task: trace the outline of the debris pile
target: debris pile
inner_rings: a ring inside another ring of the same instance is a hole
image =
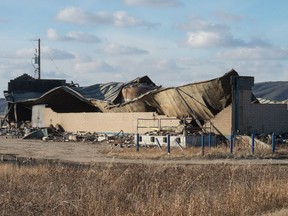
[[[23,137],[24,133],[24,130],[12,128],[1,128],[0,131],[0,136],[6,136],[8,139],[8,137],[15,138],[19,138]]]
[[[263,134],[258,134],[258,135],[256,134],[255,138],[265,143],[270,144],[272,143],[272,134],[267,134],[261,133]],[[284,133],[282,134],[276,135],[275,138],[275,142],[278,144],[283,144],[287,143],[288,145],[288,133]]]
[[[106,142],[112,146],[119,147],[129,147],[135,144],[135,139],[134,134],[126,134],[121,130],[118,134],[113,133],[109,134],[105,133],[88,132],[84,131],[71,132],[67,132],[60,124],[52,125],[52,123],[49,127],[41,128],[33,128],[29,122],[24,122],[19,126],[12,124],[7,125],[4,127],[0,128],[0,136],[6,136],[6,138],[40,139],[46,142],[50,141],[55,142],[82,142],[97,143]],[[191,122],[187,123],[187,121],[180,122],[179,127],[169,127],[151,131],[145,133],[145,135],[156,136],[167,136],[168,134],[172,136],[176,136],[180,134],[183,134],[195,136],[207,135],[208,133],[202,130],[195,122]],[[272,134],[266,134],[256,134],[255,138],[267,144],[272,144]],[[288,133],[281,134],[277,134],[275,137],[276,144],[288,144]],[[217,143],[225,143],[225,137],[217,136]],[[216,134],[211,134],[214,136]]]
[[[17,128],[13,126],[5,127],[0,129],[0,136],[6,136],[6,138],[12,138],[33,139],[37,139],[41,140],[41,139],[45,142],[49,141],[58,142],[82,142],[99,143],[104,141],[112,145],[119,146],[134,144],[134,135],[130,134],[126,134],[121,130],[119,133],[115,134],[98,133],[94,132],[94,133],[82,131],[72,132],[66,132],[62,126],[58,124],[54,125],[51,124],[49,127],[42,128],[38,128],[26,127],[29,125],[27,124]]]

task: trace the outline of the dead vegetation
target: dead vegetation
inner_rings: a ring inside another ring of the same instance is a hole
[[[200,147],[190,147],[183,149],[176,147],[171,148],[171,152],[169,155],[166,146],[161,149],[156,146],[141,146],[139,151],[137,153],[135,146],[131,147],[132,146],[126,147],[128,146],[111,145],[111,148],[103,148],[99,150],[103,155],[107,155],[109,157],[131,158],[142,159],[156,159],[173,160],[206,159],[210,160],[215,159],[235,159],[239,160],[244,159],[288,159],[288,144],[277,144],[275,153],[272,152],[272,145],[259,146],[255,146],[254,150],[254,154],[252,154],[251,145],[245,141],[234,143],[232,155],[230,151],[230,146],[225,144],[221,144],[215,147],[207,147],[206,145],[204,149]]]
[[[278,210],[288,208],[288,167],[271,165],[229,165],[225,164],[219,165],[169,166],[145,164],[111,164],[93,165],[85,167],[75,167],[59,165],[46,165],[27,167],[8,164],[0,164],[0,203],[1,215],[51,215],[198,215],[252,215],[272,212]]]

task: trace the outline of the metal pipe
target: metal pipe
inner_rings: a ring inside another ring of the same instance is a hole
[[[275,153],[276,147],[275,137],[275,133],[273,131],[272,136],[272,152]]]
[[[203,158],[205,153],[204,150],[205,146],[204,139],[204,134],[201,134],[201,140],[202,154],[202,158]]]
[[[139,141],[140,137],[139,138],[139,133],[137,133],[136,136],[136,151],[139,151],[139,147],[140,147]]]
[[[162,149],[161,145],[157,137],[156,139],[157,145],[160,150]]]
[[[211,148],[212,140],[212,135],[210,131],[209,133],[209,137],[208,135],[209,141],[209,148]]]
[[[170,134],[168,134],[167,137],[167,150],[169,155],[171,153],[170,144],[171,144],[170,139]]]
[[[252,154],[254,157],[254,152],[255,148],[254,150],[255,140],[255,136],[253,132],[252,134],[252,138],[251,136],[252,142],[251,148]]]
[[[231,132],[230,141],[230,155],[232,158],[233,154],[233,143],[234,135],[234,131]]]

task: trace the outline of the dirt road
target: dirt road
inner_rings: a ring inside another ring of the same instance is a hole
[[[157,158],[153,159],[141,156],[145,150],[145,148],[138,153],[133,149],[129,150],[138,157],[127,157],[127,153],[125,158],[120,155],[111,154],[111,145],[107,143],[99,143],[95,144],[83,142],[53,142],[51,141],[45,142],[41,140],[25,140],[17,138],[7,138],[4,136],[0,136],[0,158],[2,161],[8,158],[9,160],[13,159],[22,158],[43,159],[48,160],[54,160],[66,162],[82,163],[86,164],[91,163],[105,163],[109,162],[120,163],[139,163],[160,164],[185,165],[218,164],[216,163],[223,164],[223,163],[230,164],[277,164],[288,165],[288,160],[266,159],[237,160],[233,159],[218,159],[212,160],[195,158],[191,159],[175,157]]]

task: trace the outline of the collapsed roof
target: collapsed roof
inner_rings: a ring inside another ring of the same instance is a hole
[[[203,82],[193,83],[177,87],[172,87],[164,88],[153,83],[148,76],[137,78],[127,83],[113,82],[102,84],[97,84],[86,87],[80,87],[72,83],[68,84],[62,80],[37,80],[25,74],[18,78],[10,81],[10,90],[4,92],[5,97],[10,105],[17,104],[28,108],[38,104],[44,104],[56,112],[137,112],[158,112],[156,113],[180,118],[189,117],[206,120],[213,117],[231,103],[231,91],[230,78],[239,74],[234,70],[232,70],[221,77]],[[24,82],[22,81],[33,83],[26,88],[20,88],[18,83]],[[38,81],[43,83],[40,90]],[[45,82],[46,88],[42,87]]]
[[[258,98],[266,99],[269,100],[277,102],[280,101],[287,101],[288,99],[288,81],[271,81],[267,82],[255,83],[252,89],[254,95]]]
[[[160,88],[149,91],[130,101],[124,103],[114,104],[110,104],[104,101],[94,100],[90,101],[103,112],[141,112],[154,111],[160,114],[179,118],[188,117],[192,117],[205,120],[210,119],[231,103],[231,93],[230,76],[238,76],[237,71],[232,70],[221,77],[206,81],[184,85],[179,87]]]

